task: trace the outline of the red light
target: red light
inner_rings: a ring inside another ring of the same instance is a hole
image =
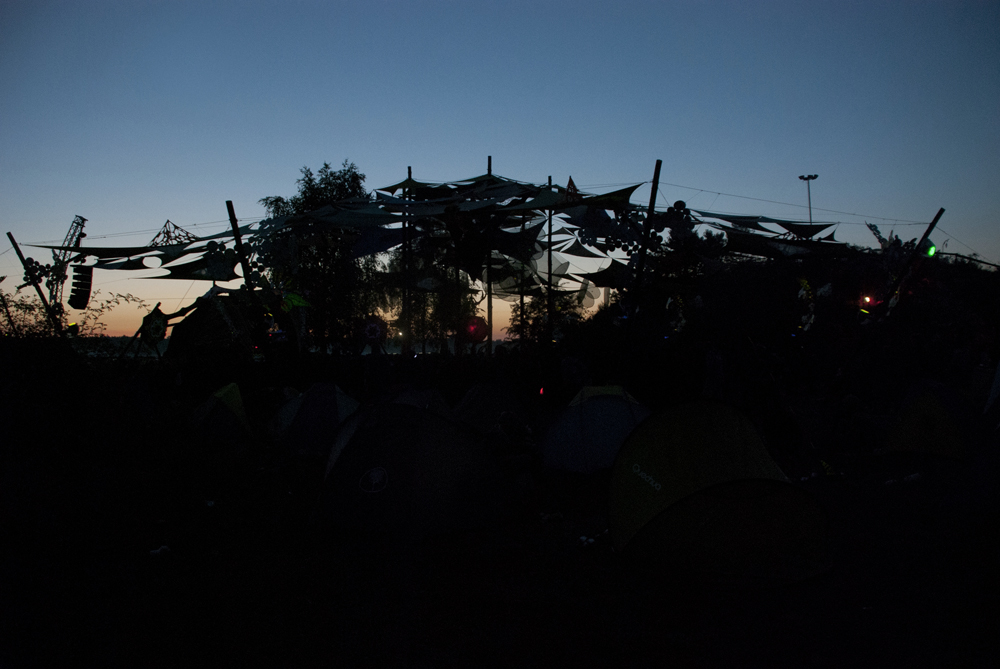
[[[542,395],[544,394],[544,387],[540,388],[539,394]]]

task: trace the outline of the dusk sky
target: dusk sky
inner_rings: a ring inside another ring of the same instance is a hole
[[[837,240],[869,246],[875,241],[863,222],[916,238],[941,206],[947,209],[932,239],[939,247],[1000,263],[1000,2],[530,2],[41,2],[0,2],[0,233],[10,231],[20,244],[61,242],[76,214],[88,218],[86,245],[146,244],[168,219],[196,234],[218,233],[227,225],[225,200],[232,200],[240,219],[262,219],[264,195],[293,195],[300,168],[354,161],[371,189],[405,179],[408,165],[420,181],[446,181],[479,175],[492,155],[494,173],[522,181],[565,183],[569,175],[583,191],[602,192],[651,179],[656,159],[663,159],[659,206],[684,198],[692,208],[808,220],[806,187],[798,175],[818,174],[812,185],[813,220],[838,223]],[[206,291],[211,284],[130,279],[123,273],[98,271],[93,285],[104,293],[133,293],[172,312]],[[21,282],[22,270],[4,234],[0,235],[0,274],[7,292]],[[112,334],[133,334],[141,315],[124,311],[113,322]],[[46,263],[46,251],[24,247],[25,254]],[[649,185],[642,186],[633,201],[648,203]]]

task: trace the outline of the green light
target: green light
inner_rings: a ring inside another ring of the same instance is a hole
[[[936,245],[935,247],[932,243],[928,248],[926,253],[927,257],[932,257],[935,255],[936,251]]]

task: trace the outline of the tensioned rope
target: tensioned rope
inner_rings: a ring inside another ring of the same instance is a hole
[[[796,203],[790,203],[760,198],[739,195],[675,184],[661,181],[659,185],[662,185],[697,191],[701,193],[712,193],[718,196],[723,196],[795,207],[802,208],[807,208],[807,206]],[[927,221],[915,221],[907,219],[896,219],[871,215],[861,214],[821,208],[813,206],[812,210],[871,219],[894,222],[912,225],[927,225]],[[862,225],[862,223],[848,223],[853,224]],[[651,183],[651,181],[645,181],[644,183]]]
[[[948,235],[950,239],[954,240],[966,248],[973,252],[974,255],[978,256],[979,254],[972,247],[960,240],[942,227],[939,224],[936,229],[941,231]]]
[[[660,182],[661,184],[691,190],[695,190],[699,193],[712,193],[717,196],[707,208],[711,210],[719,195],[739,198],[800,207],[805,205],[790,203],[784,203],[776,201],[729,194],[673,184],[665,182]],[[852,213],[814,207],[814,210],[853,216],[891,222],[909,226],[927,225],[927,222],[913,221],[905,219],[896,219]],[[976,250],[939,225],[936,229],[946,234],[950,238],[972,252],[975,256],[980,257]],[[849,225],[865,225],[865,223],[839,221],[835,223]],[[663,192],[658,189],[658,197],[662,198],[665,203],[669,202]],[[722,213],[733,213],[731,212],[718,212]],[[592,185],[588,188],[596,187]]]
[[[88,235],[86,239],[90,240],[114,238],[159,232],[163,226],[153,229],[147,229],[114,233],[110,233],[103,235]],[[230,225],[230,220],[226,220],[189,224],[180,227],[184,229],[213,226]],[[27,245],[56,244],[60,244],[63,240],[44,240],[46,241],[31,242]],[[239,222],[249,221],[254,222],[263,220],[262,217],[245,217],[236,219]]]

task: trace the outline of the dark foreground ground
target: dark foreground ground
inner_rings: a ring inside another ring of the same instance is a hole
[[[616,553],[606,532],[607,476],[572,478],[545,472],[529,453],[518,455],[520,495],[501,518],[473,530],[419,541],[379,543],[321,528],[313,522],[315,484],[262,458],[237,476],[221,476],[193,456],[186,418],[205,390],[171,370],[119,369],[101,372],[54,355],[44,363],[15,366],[25,376],[4,386],[0,583],[0,667],[109,666],[294,666],[401,667],[484,666],[927,667],[996,666],[1000,655],[997,516],[995,439],[961,461],[914,454],[876,455],[865,445],[837,443],[837,434],[820,441],[814,454],[791,461],[795,482],[815,495],[830,515],[831,569],[800,584],[752,589],[727,588]],[[365,381],[332,378],[360,398]],[[804,420],[803,430],[824,432],[827,423]],[[295,382],[256,379],[261,390]]]

